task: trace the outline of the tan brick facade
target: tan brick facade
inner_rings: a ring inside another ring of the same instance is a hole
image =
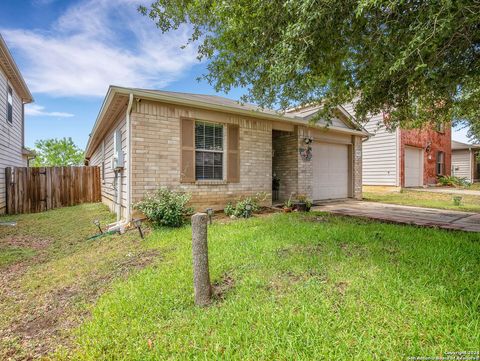
[[[271,204],[272,150],[272,126],[270,121],[243,117],[225,113],[174,106],[156,102],[143,101],[135,106],[131,116],[132,152],[132,203],[138,202],[146,192],[155,190],[161,186],[165,186],[190,193],[192,197],[192,204],[200,210],[210,207],[221,209],[230,201],[236,200],[243,196],[253,195],[264,191],[267,195],[266,204]],[[180,183],[180,121],[182,117],[225,124],[233,123],[239,125],[240,131],[240,181],[236,183],[228,183],[224,181],[198,181],[194,183]]]

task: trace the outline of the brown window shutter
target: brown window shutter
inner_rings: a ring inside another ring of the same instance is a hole
[[[227,138],[227,181],[230,182],[235,183],[240,181],[240,161],[239,138],[239,126],[234,124],[228,124]]]
[[[188,183],[195,182],[195,148],[194,137],[195,121],[192,119],[187,119],[181,118],[181,125],[180,129],[181,135],[180,144],[181,142],[180,171],[180,181],[183,183]]]

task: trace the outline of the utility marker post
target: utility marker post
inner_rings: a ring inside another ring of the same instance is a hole
[[[212,290],[210,282],[208,262],[208,252],[207,233],[208,215],[204,213],[197,213],[192,216],[192,244],[193,266],[194,285],[195,303],[198,306],[205,306],[211,303]]]

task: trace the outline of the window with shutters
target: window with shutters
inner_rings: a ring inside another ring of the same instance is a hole
[[[196,180],[223,180],[224,152],[224,142],[223,138],[224,130],[223,125],[197,121],[195,124],[195,176]]]
[[[444,152],[438,151],[437,154],[437,163],[436,161],[437,167],[437,175],[439,176],[444,175],[445,162],[444,159]]]
[[[11,87],[8,87],[7,100],[7,121],[10,123],[14,122],[13,121],[13,92]]]

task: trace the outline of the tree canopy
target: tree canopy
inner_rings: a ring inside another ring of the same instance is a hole
[[[54,138],[54,139],[39,140],[35,142],[35,150],[36,156],[30,166],[37,167],[60,166],[69,166],[82,165],[84,158],[84,152],[76,146],[71,138],[66,138],[58,139]]]
[[[367,115],[383,111],[389,114],[391,125],[409,127],[435,122],[439,123],[451,121],[470,125],[471,135],[480,139],[480,2],[473,0],[289,0],[278,1],[258,0],[158,0],[147,7],[140,6],[139,10],[153,20],[162,32],[174,30],[185,24],[191,29],[190,43],[198,43],[198,59],[208,59],[206,79],[219,91],[228,91],[234,87],[245,87],[246,93],[242,100],[254,102],[264,107],[278,106],[282,109],[307,104],[323,104],[324,116],[330,116],[335,106],[356,99],[356,117],[365,122]]]

